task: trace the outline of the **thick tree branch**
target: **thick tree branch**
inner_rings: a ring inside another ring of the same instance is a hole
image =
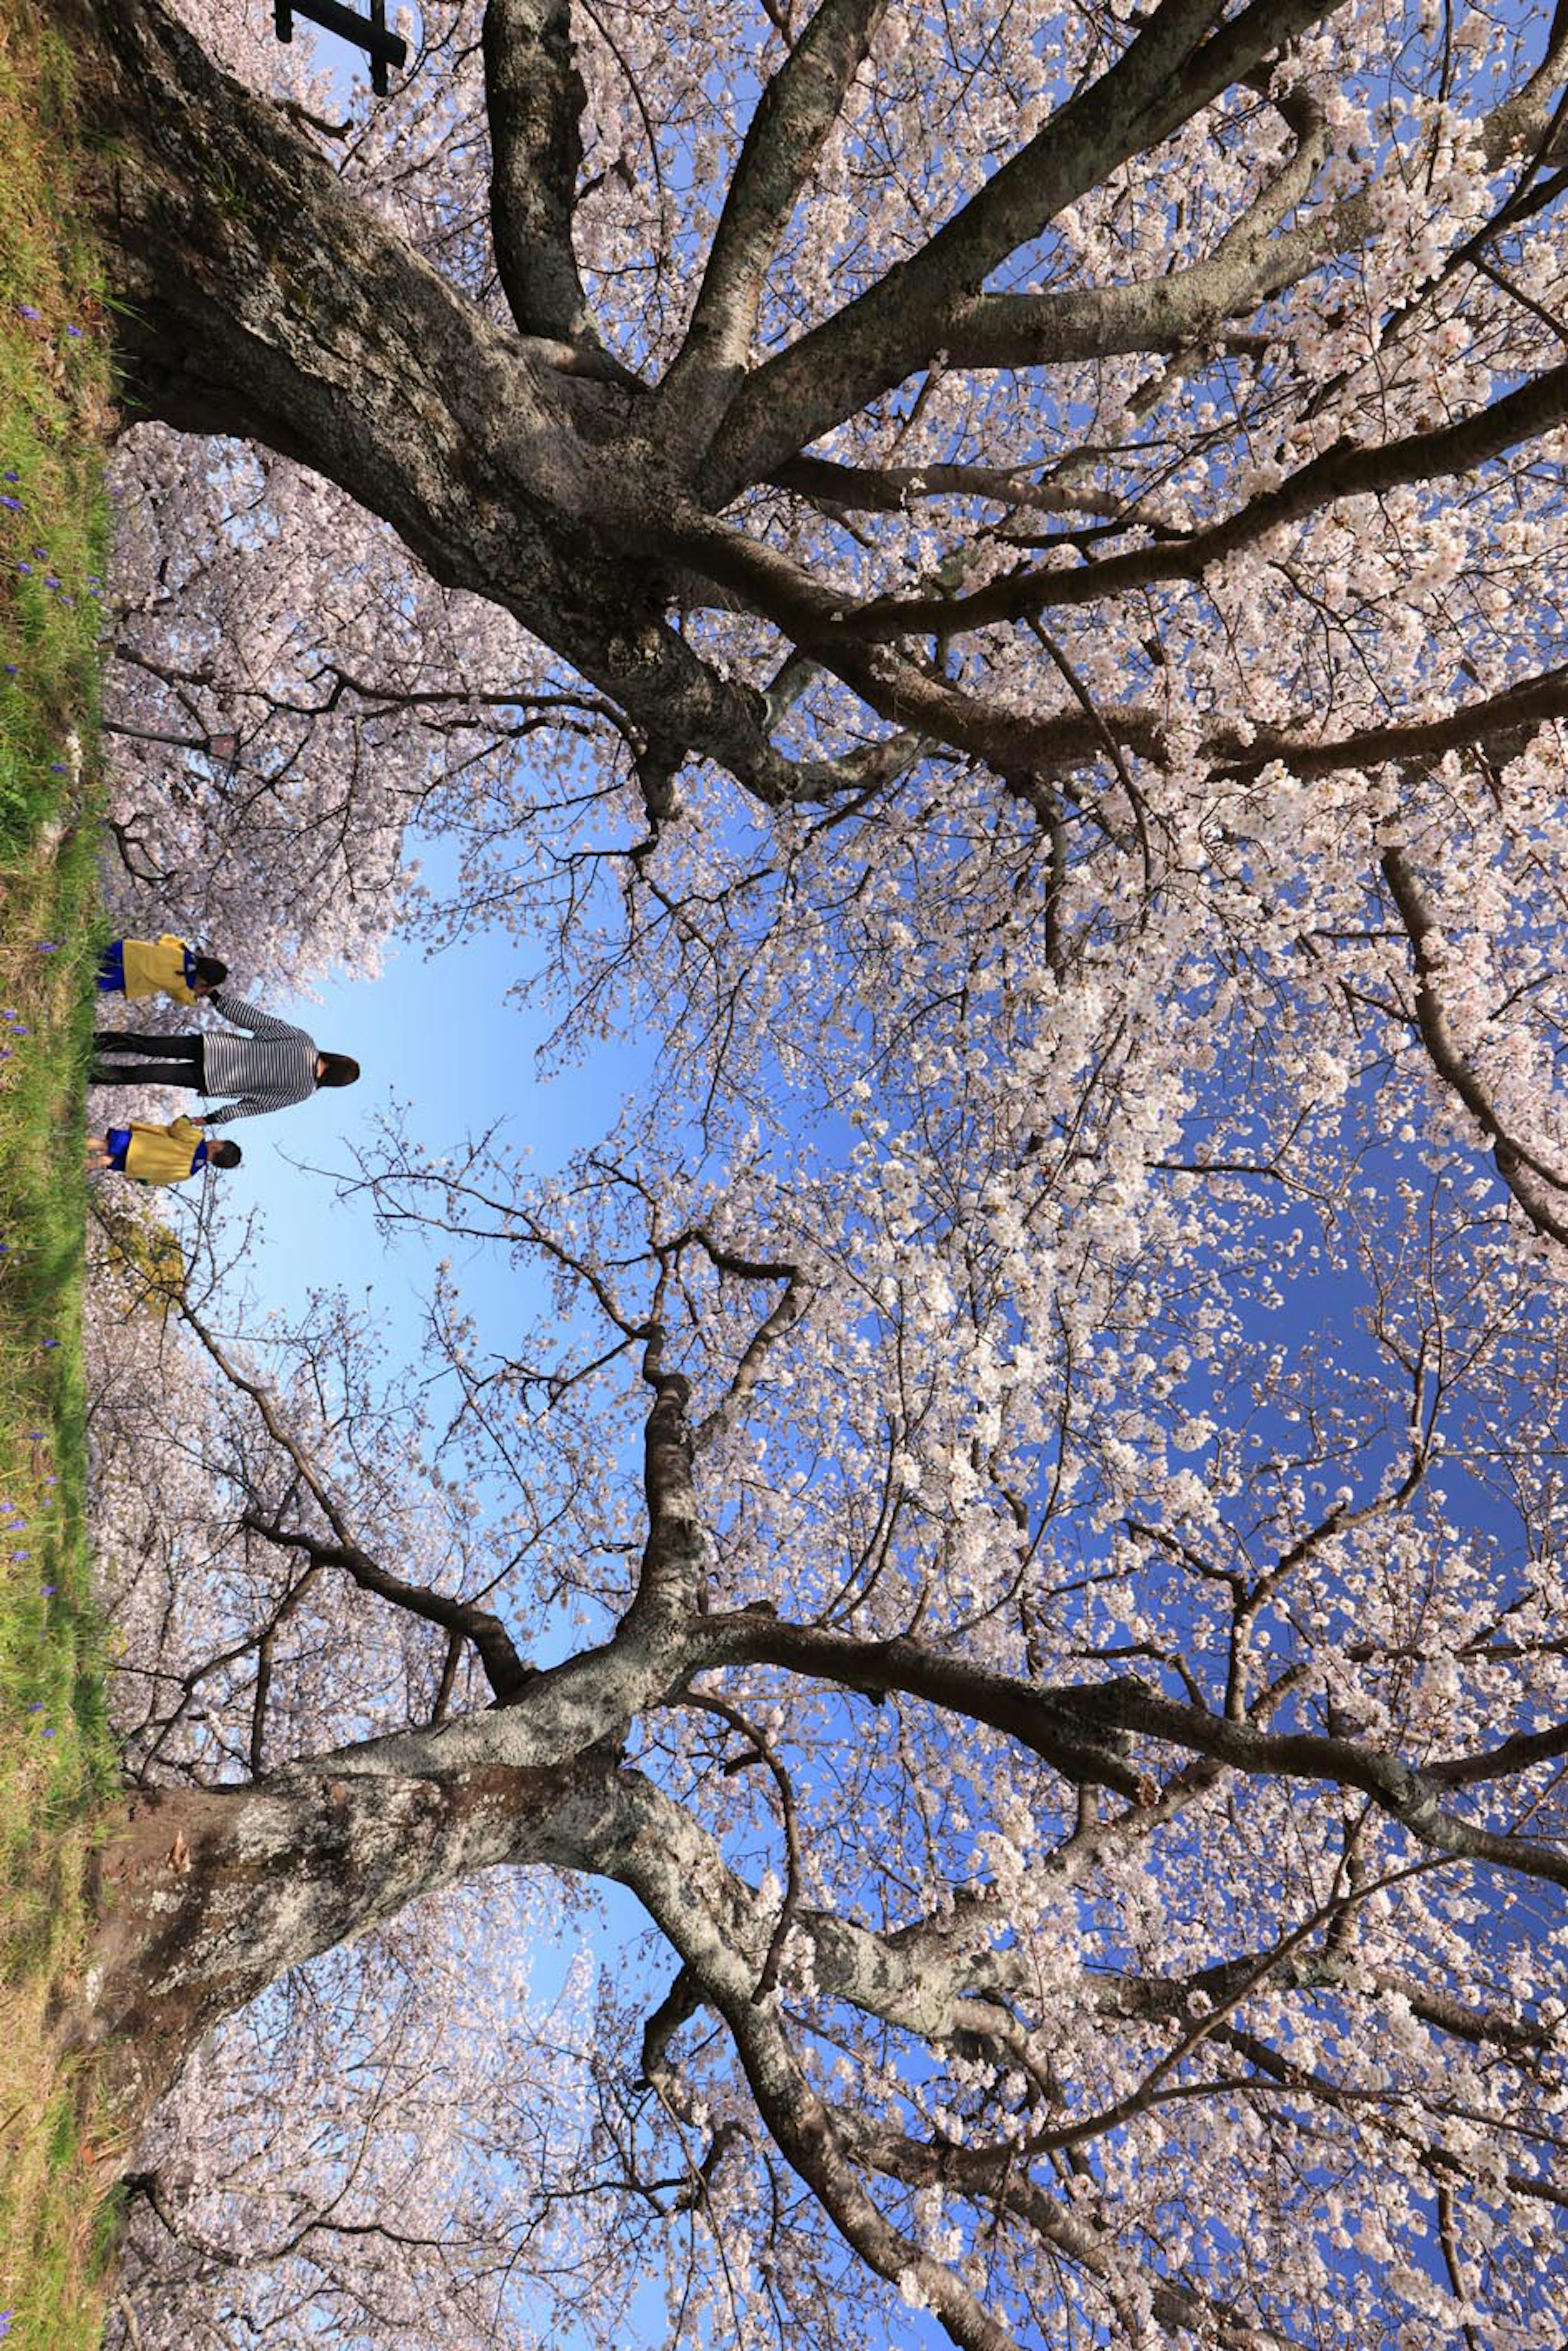
[[[602,1809],[592,1838],[601,1865],[635,1894],[682,1958],[684,1980],[660,2013],[673,2031],[688,1998],[698,1997],[724,2016],[760,2115],[779,2147],[846,2239],[878,2276],[914,2286],[961,2351],[1019,2351],[1011,2334],[991,2318],[960,2278],[891,2226],[870,2197],[842,2141],[839,2123],[814,2090],[791,2050],[778,2005],[752,1997],[765,1955],[765,1930],[748,1890],[727,1870],[712,1841],[684,1813],[635,1774],[622,1772],[600,1783]],[[670,2032],[665,2032],[655,2051],[655,2063],[663,2062]]]
[[[1220,8],[1211,0],[1163,0],[1116,63],[1069,102],[915,254],[751,376],[716,444],[708,488],[722,500],[744,482],[766,475],[933,357],[959,306],[978,297],[988,275],[1045,228],[1053,216],[1133,153],[1158,145],[1233,83],[1332,10],[1336,0],[1259,0],[1216,31]]]
[[[641,2043],[641,2079],[654,2086],[667,2084],[673,2077],[668,2057],[669,2046],[686,2022],[706,2005],[689,1970],[682,1966],[664,2000],[646,2020]]]
[[[1421,1843],[1438,1852],[1568,1886],[1568,1853],[1553,1844],[1487,1830],[1439,1807],[1435,1791],[1443,1784],[1440,1769],[1419,1769],[1347,1738],[1311,1732],[1270,1732],[1208,1715],[1200,1708],[1169,1700],[1131,1677],[1093,1687],[1094,1710],[1107,1725],[1150,1737],[1245,1771],[1326,1782],[1360,1791]],[[1568,1740],[1554,1732],[1551,1754],[1561,1752]]]
[[[1278,233],[1291,211],[1305,200],[1327,150],[1324,116],[1315,91],[1294,90],[1280,100],[1278,108],[1297,135],[1296,151],[1202,261],[1153,278],[1120,286],[1037,295],[982,295],[958,307],[949,321],[945,344],[949,365],[964,368],[1031,367],[1138,351],[1176,351],[1226,339],[1218,331],[1225,319],[1249,315],[1308,266],[1299,240],[1282,243]],[[1349,199],[1334,209],[1318,233],[1319,256],[1353,233],[1354,209],[1367,213],[1365,200]]]
[[[513,316],[523,335],[554,338],[571,348],[592,371],[624,375],[604,355],[589,312],[573,253],[572,219],[582,151],[578,123],[587,95],[571,57],[570,0],[487,0],[483,28],[486,96],[492,149],[491,223],[497,269]]]
[[[923,729],[930,739],[957,746],[1008,780],[1030,778],[1065,780],[1103,756],[1107,730],[1121,746],[1155,762],[1166,755],[1165,723],[1149,705],[1095,704],[1093,717],[1075,708],[1035,717],[997,708],[920,672],[884,648],[855,650],[814,640],[823,663],[883,716]],[[1250,778],[1275,761],[1302,780],[1419,758],[1482,743],[1501,753],[1521,746],[1535,727],[1568,715],[1568,664],[1466,704],[1441,718],[1396,721],[1331,739],[1260,729],[1245,747],[1228,731],[1213,736],[1197,747],[1221,777]]]
[[[761,1662],[814,1674],[873,1694],[896,1688],[1002,1730],[1071,1779],[1115,1787],[1139,1802],[1153,1799],[1154,1784],[1145,1772],[1119,1759],[1117,1734],[1147,1737],[1246,1771],[1324,1782],[1358,1790],[1432,1849],[1568,1886],[1568,1852],[1517,1835],[1495,1834],[1441,1809],[1436,1798],[1443,1767],[1425,1771],[1346,1738],[1304,1731],[1275,1733],[1168,1699],[1134,1677],[1045,1689],[944,1656],[913,1640],[869,1642],[762,1615],[742,1614],[709,1619],[712,1662]],[[1500,1772],[1568,1750],[1568,1731],[1521,1740]],[[1462,1767],[1466,1779],[1492,1776],[1471,1760]]]
[[[875,466],[853,465],[810,456],[796,456],[778,469],[774,482],[825,507],[890,513],[902,512],[914,501],[944,496],[979,498],[1010,507],[1062,515],[1102,517],[1113,512],[1113,502],[1088,490],[1032,480],[1033,465],[995,466],[965,464]]]
[[[1423,2023],[1471,2045],[1500,2048],[1515,2057],[1528,2058],[1548,2049],[1552,2039],[1551,2026],[1532,2024],[1501,2010],[1479,2010],[1407,1972],[1354,1956],[1337,1958],[1322,1951],[1287,1959],[1270,1976],[1271,1988],[1298,1988],[1307,1992],[1344,1989],[1408,2005]],[[1087,1993],[1107,2014],[1160,2020],[1189,2012],[1196,1993],[1219,2003],[1228,2000],[1237,1983],[1255,1970],[1258,1955],[1242,1954],[1190,1975],[1155,1978],[1118,1972],[1095,1979]]]
[[[690,457],[701,454],[747,362],[767,270],[887,5],[885,0],[822,0],[808,26],[762,91],[742,143],[683,347],[653,403],[664,432],[675,434]]]
[[[642,1557],[636,1594],[622,1622],[630,1631],[658,1636],[676,1632],[698,1604],[702,1582],[703,1539],[693,1479],[693,1440],[688,1419],[691,1383],[684,1373],[664,1369],[665,1328],[659,1317],[661,1301],[656,1294],[653,1316],[643,1328],[643,1377],[655,1397],[645,1421],[643,1479],[649,1526]]]
[[[259,1510],[246,1510],[239,1522],[272,1543],[303,1552],[317,1566],[338,1566],[362,1590],[471,1643],[477,1653],[496,1698],[503,1703],[516,1698],[534,1677],[535,1669],[523,1661],[501,1621],[491,1612],[412,1583],[380,1566],[356,1544],[325,1541],[305,1531],[283,1528]]]
[[[1568,421],[1568,363],[1538,376],[1459,423],[1364,448],[1340,445],[1312,461],[1227,518],[1188,537],[1103,558],[1066,570],[1022,569],[964,596],[883,600],[847,614],[838,625],[848,635],[875,642],[937,628],[954,633],[1057,608],[1081,605],[1165,580],[1198,580],[1214,566],[1267,535],[1338,500],[1379,493],[1405,484],[1470,472],[1521,443],[1533,440]]]
[[[1041,1691],[1024,1682],[969,1664],[912,1640],[869,1641],[750,1614],[712,1618],[707,1628],[713,1662],[763,1662],[830,1679],[874,1698],[898,1690],[1003,1730],[1071,1782],[1108,1786],[1140,1803],[1155,1792],[1147,1776],[1121,1759],[1114,1737],[1101,1739],[1097,1689]]]
[[[1222,775],[1249,777],[1277,759],[1302,780],[1353,768],[1366,768],[1482,743],[1502,753],[1522,746],[1531,732],[1548,721],[1568,716],[1568,664],[1517,683],[1436,719],[1396,721],[1334,739],[1315,740],[1260,729],[1244,750],[1230,738],[1217,738],[1204,747]]]
[[[1442,1759],[1425,1766],[1427,1776],[1438,1785],[1458,1789],[1528,1771],[1542,1761],[1558,1761],[1568,1755],[1568,1725],[1557,1724],[1537,1731],[1517,1733],[1490,1748],[1465,1756]]]

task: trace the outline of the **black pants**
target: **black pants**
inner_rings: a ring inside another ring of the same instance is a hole
[[[96,1084],[184,1086],[204,1091],[204,1046],[201,1035],[158,1036],[110,1030],[96,1032],[94,1042],[98,1055],[89,1082]],[[101,1057],[106,1048],[145,1057],[141,1064],[107,1063]]]

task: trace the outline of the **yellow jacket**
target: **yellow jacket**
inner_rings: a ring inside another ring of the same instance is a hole
[[[164,1126],[133,1122],[125,1163],[125,1174],[141,1182],[168,1185],[183,1180],[192,1174],[192,1159],[196,1147],[205,1140],[204,1130],[186,1116],[179,1116]]]
[[[172,935],[163,935],[155,942],[125,938],[122,943],[125,978],[124,994],[127,998],[141,998],[162,992],[181,1005],[190,1006],[196,998],[183,978],[183,963],[187,943]]]

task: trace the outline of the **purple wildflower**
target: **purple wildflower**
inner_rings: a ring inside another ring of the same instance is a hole
[[[0,504],[10,510],[19,512],[23,510],[22,502],[13,495],[0,496]]]
[[[45,1727],[41,1731],[41,1737],[47,1740],[54,1738],[55,1732],[52,1727]]]
[[[32,576],[32,567],[28,562],[17,560],[15,568],[18,573],[26,576]]]
[[[79,326],[73,324],[68,324],[66,330],[67,335],[73,339],[80,339],[83,331]]]
[[[56,1348],[59,1343],[56,1338],[51,1337],[43,1341],[42,1345],[45,1350]]]
[[[37,308],[26,303],[17,306],[20,316],[30,320],[39,320],[41,314]]]
[[[15,1561],[26,1561],[31,1554],[25,1549],[14,1549],[9,1556]]]
[[[56,1592],[56,1586],[52,1583],[46,1583],[40,1588],[44,1596],[53,1596]]]

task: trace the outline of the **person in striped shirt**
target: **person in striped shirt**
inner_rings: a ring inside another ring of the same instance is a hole
[[[104,1085],[168,1085],[192,1088],[210,1096],[232,1097],[223,1109],[204,1113],[200,1123],[208,1128],[282,1108],[306,1099],[319,1087],[350,1085],[361,1075],[358,1062],[347,1055],[320,1051],[307,1032],[264,1011],[226,988],[217,988],[208,999],[230,1028],[172,1036],[110,1030],[97,1031],[94,1043],[99,1054],[89,1082]],[[138,1055],[135,1063],[100,1058],[108,1052]]]

